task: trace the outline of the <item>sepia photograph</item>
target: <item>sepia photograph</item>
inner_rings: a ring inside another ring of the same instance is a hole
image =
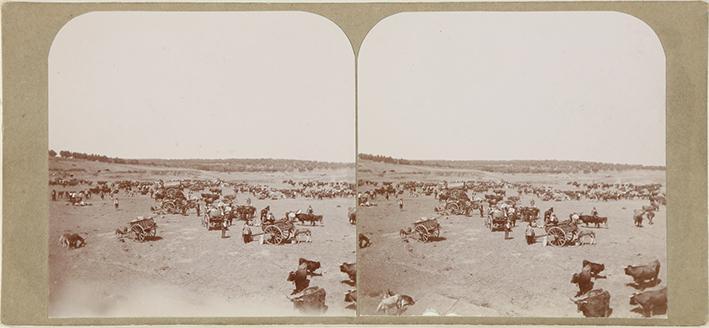
[[[93,12],[73,18],[56,35],[49,54],[49,193],[48,243],[49,289],[48,312],[51,318],[121,317],[217,317],[240,316],[355,316],[356,282],[355,167],[355,60],[349,40],[338,26],[319,15],[299,12]]]
[[[665,55],[657,35],[642,20],[617,12],[411,12],[392,15],[379,22],[364,39],[358,58],[358,130],[357,203],[360,315],[423,316],[667,318],[667,263]]]

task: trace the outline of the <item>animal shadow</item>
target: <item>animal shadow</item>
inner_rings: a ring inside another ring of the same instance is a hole
[[[663,315],[667,313],[667,305],[662,305],[664,306],[660,306],[653,308],[652,313],[648,314],[646,314],[646,313],[642,307],[643,306],[638,306],[630,310],[632,312],[640,314],[644,316],[645,317],[650,317],[654,315]]]
[[[647,282],[636,283],[636,282],[627,283],[626,286],[629,286],[639,290],[643,290],[645,289],[654,287],[660,284],[662,280],[660,278]]]
[[[158,236],[146,236],[144,240],[147,241],[159,241],[163,239],[162,237]]]
[[[432,236],[428,238],[428,241],[432,242],[443,241],[448,239],[446,238],[441,236],[437,237]]]

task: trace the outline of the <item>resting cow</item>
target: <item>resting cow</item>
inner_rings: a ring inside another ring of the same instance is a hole
[[[302,291],[309,286],[310,281],[307,277],[307,271],[304,269],[299,269],[296,271],[291,271],[288,276],[287,281],[294,283],[294,289],[291,294],[292,295],[298,293]]]
[[[62,247],[67,248],[78,248],[82,247],[86,245],[85,239],[79,235],[75,233],[66,233],[61,235],[59,239],[59,243]]]
[[[667,303],[667,288],[665,287],[659,290],[650,291],[646,291],[641,293],[634,293],[630,298],[630,305],[640,305],[642,308],[644,317],[648,317],[654,314],[656,310],[666,309]]]
[[[323,276],[321,275],[323,274],[314,272],[315,271],[321,267],[320,262],[316,261],[308,260],[304,258],[300,258],[299,261],[299,265],[298,270],[305,270],[307,274],[308,274],[312,276]]]
[[[591,271],[589,267],[584,267],[580,273],[574,273],[570,282],[578,285],[579,290],[575,296],[577,297],[586,293],[593,289],[594,284],[591,280],[592,274],[591,276]]]
[[[378,305],[376,311],[377,313],[381,311],[385,314],[389,314],[389,310],[394,310],[396,315],[400,315],[409,306],[415,304],[415,300],[410,296],[406,295],[395,294],[388,290],[382,295],[382,299]]]
[[[356,263],[342,263],[340,266],[340,271],[347,274],[350,280],[354,283],[356,283]]]
[[[591,262],[587,260],[583,260],[582,263],[582,269],[589,267],[590,272],[592,277],[597,279],[602,278],[606,278],[606,276],[602,276],[598,274],[603,271],[605,268],[604,264],[597,263]]]
[[[640,286],[647,283],[651,283],[656,281],[658,277],[660,269],[660,263],[658,260],[654,260],[654,261],[646,265],[642,265],[634,266],[628,265],[625,269],[625,274],[631,276],[636,284]]]
[[[353,290],[348,290],[345,294],[344,302],[348,303],[352,303],[348,305],[345,308],[356,309],[357,299],[357,290],[355,289]]]
[[[609,317],[613,310],[609,307],[610,301],[610,293],[602,289],[596,289],[588,292],[588,294],[581,298],[572,301],[577,305],[577,311],[582,312],[585,317]]]

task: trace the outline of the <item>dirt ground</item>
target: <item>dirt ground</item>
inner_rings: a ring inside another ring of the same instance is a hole
[[[329,308],[325,315],[348,316],[356,314],[353,310],[345,309],[344,293],[352,287],[340,282],[348,277],[338,270],[341,262],[355,262],[355,227],[347,221],[347,208],[354,205],[353,199],[311,200],[307,199],[259,200],[251,196],[253,204],[259,210],[269,204],[277,217],[288,210],[306,209],[311,204],[316,213],[325,215],[323,225],[307,226],[312,232],[312,243],[273,245],[260,245],[257,241],[245,245],[241,237],[242,221],[236,221],[229,232],[231,238],[221,239],[219,230],[207,231],[194,211],[190,211],[188,216],[176,215],[156,216],[158,240],[142,242],[128,240],[121,242],[114,236],[114,230],[137,216],[151,215],[149,208],[156,203],[147,196],[128,197],[121,191],[119,209],[114,209],[112,201],[95,196],[89,200],[93,206],[78,207],[67,205],[65,201],[50,202],[49,263],[50,276],[49,291],[49,316],[56,317],[188,316],[300,316],[286,296],[293,290],[293,283],[285,281],[289,272],[296,269],[300,257],[321,261],[323,276],[311,278],[311,286],[323,287],[327,291],[326,304]],[[73,251],[58,247],[58,240],[61,234],[70,231],[86,235],[87,246]],[[238,199],[242,204],[249,195],[239,194]],[[271,182],[278,182],[281,177],[272,177]],[[260,228],[254,226],[253,232],[260,232]],[[125,179],[135,177],[125,173]],[[143,177],[150,174],[140,171]]]
[[[411,197],[404,193],[404,211],[399,210],[396,198],[374,200],[376,206],[358,209],[359,232],[369,236],[373,245],[359,251],[359,309],[361,315],[374,315],[381,293],[387,289],[413,297],[417,302],[402,315],[420,315],[430,309],[442,315],[554,317],[583,317],[570,299],[579,289],[570,282],[572,274],[580,271],[584,259],[605,264],[607,279],[596,279],[594,288],[603,288],[611,293],[612,317],[642,317],[635,307],[629,304],[629,298],[636,290],[627,284],[633,280],[623,272],[626,265],[644,264],[658,258],[661,264],[660,286],[666,286],[667,275],[666,240],[666,213],[664,205],[656,215],[653,226],[646,223],[640,229],[633,225],[632,210],[647,204],[645,200],[544,202],[534,197],[536,205],[543,211],[552,206],[561,220],[573,212],[589,213],[595,205],[600,215],[609,217],[608,228],[580,227],[596,232],[598,245],[568,246],[559,248],[542,246],[540,237],[535,245],[527,245],[524,234],[525,225],[519,223],[510,235],[512,239],[504,240],[504,231],[490,232],[477,212],[471,217],[459,216],[439,217],[442,240],[425,243],[416,240],[402,241],[398,230],[410,226],[417,218],[435,216],[433,209],[439,202],[431,196]],[[656,182],[664,179],[662,173],[621,173],[616,176],[571,176],[578,181],[589,180],[603,181],[628,180],[632,175],[632,182]],[[568,177],[510,175],[501,177],[508,181],[551,182],[561,185]],[[414,180],[414,176],[397,172],[394,180]],[[391,174],[372,178],[392,181]],[[528,205],[531,197],[522,197],[521,204]],[[537,238],[544,235],[543,229],[536,229]],[[369,177],[360,175],[358,179]]]

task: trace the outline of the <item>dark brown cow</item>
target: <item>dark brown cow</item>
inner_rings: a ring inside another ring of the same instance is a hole
[[[350,280],[354,283],[356,283],[356,263],[342,263],[340,266],[340,271],[347,274]]]
[[[307,288],[309,285],[310,280],[307,277],[307,270],[303,269],[299,269],[296,271],[291,271],[288,276],[287,281],[294,283],[294,289],[291,294],[292,295],[300,292]]]
[[[607,278],[604,276],[599,275],[599,273],[603,271],[605,268],[604,264],[602,264],[591,262],[587,260],[583,260],[582,265],[582,269],[586,268],[588,265],[592,277],[597,279],[602,278]]]
[[[605,217],[586,215],[579,215],[579,220],[584,223],[586,227],[588,227],[590,223],[594,224],[596,228],[600,228],[600,224],[604,224],[604,225],[607,229],[608,225],[608,219],[609,218]]]
[[[644,317],[649,317],[657,312],[662,312],[660,311],[666,310],[667,304],[667,288],[665,287],[659,290],[650,291],[646,291],[641,293],[634,293],[630,298],[630,305],[640,305],[642,309]]]
[[[585,317],[609,317],[613,310],[609,307],[610,301],[610,293],[602,289],[596,289],[588,292],[588,294],[581,298],[572,301],[577,305],[577,311],[582,312]]]
[[[636,284],[640,286],[644,284],[651,283],[657,280],[659,274],[660,268],[660,263],[658,260],[654,260],[654,261],[646,265],[642,265],[634,266],[628,265],[625,269],[625,274],[631,276]]]
[[[574,273],[570,282],[578,285],[579,289],[575,297],[585,294],[593,289],[594,284],[591,280],[591,271],[589,267],[584,267],[580,273]]]
[[[320,262],[316,261],[309,260],[304,258],[300,258],[299,261],[299,265],[298,270],[305,270],[307,274],[311,275],[312,276],[323,276],[321,275],[323,274],[314,272],[315,271],[321,267]]]
[[[305,222],[310,222],[312,226],[313,225],[317,222],[322,225],[323,223],[323,217],[322,215],[318,215],[303,213],[298,213],[297,215],[296,213],[296,218],[301,224],[305,224]]]

